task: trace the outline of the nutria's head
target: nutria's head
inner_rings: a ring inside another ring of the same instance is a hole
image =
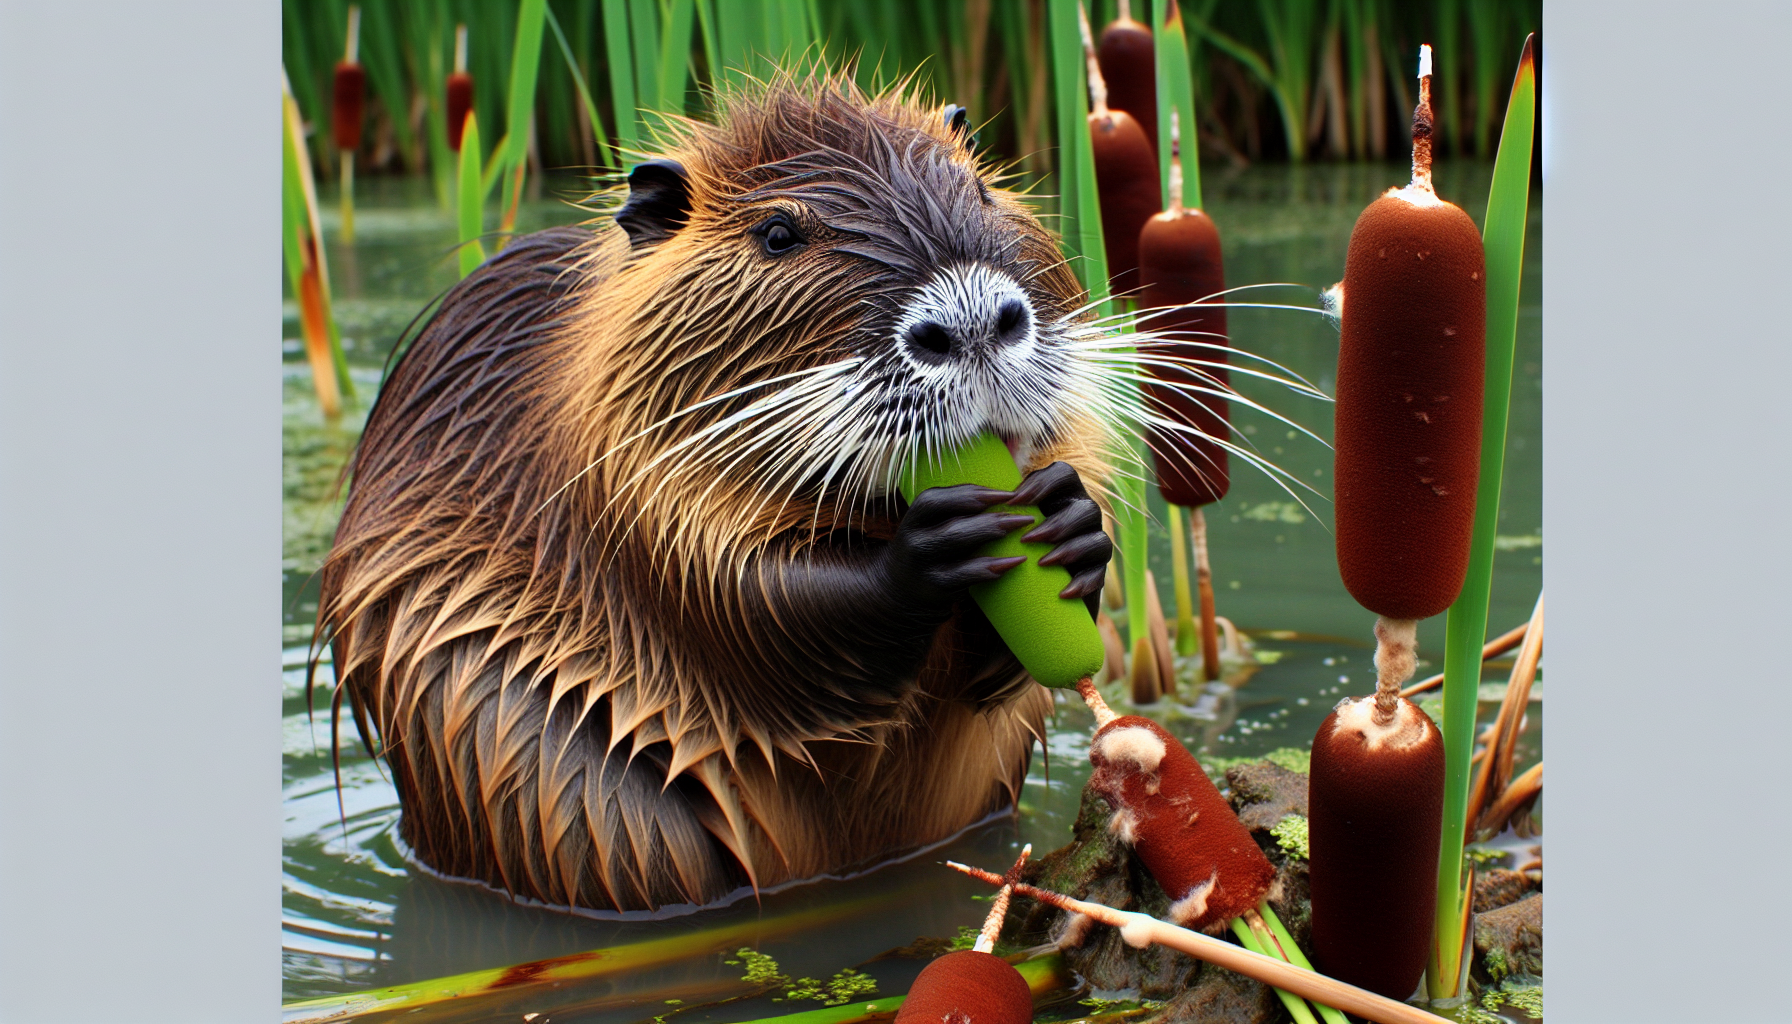
[[[920,103],[898,92],[869,98],[843,76],[785,79],[725,97],[715,123],[677,122],[656,157],[633,168],[602,252],[621,265],[583,310],[585,389],[587,476],[611,506],[632,507],[686,540],[719,501],[730,509],[728,533],[738,543],[744,518],[772,531],[790,526],[789,509],[832,520],[888,505],[900,465],[916,450],[935,451],[993,428],[1026,466],[1048,453],[1088,446],[1100,387],[1077,343],[1091,335],[1082,290],[1040,222],[977,155],[961,110]]]

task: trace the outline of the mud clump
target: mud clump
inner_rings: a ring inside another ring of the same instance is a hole
[[[1271,830],[1288,814],[1308,817],[1308,776],[1265,760],[1230,767],[1226,772],[1226,781],[1231,794],[1231,803],[1241,823],[1254,834]]]
[[[1476,916],[1474,923],[1475,971],[1477,980],[1496,985],[1504,978],[1515,975],[1540,975],[1542,971],[1542,893],[1533,893],[1518,901]]]
[[[1499,868],[1482,870],[1476,877],[1474,888],[1473,909],[1477,914],[1486,913],[1519,901],[1532,892],[1540,890],[1541,883],[1522,872]]]

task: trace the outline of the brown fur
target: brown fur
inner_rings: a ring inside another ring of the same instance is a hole
[[[786,471],[820,428],[791,410],[727,430],[726,419],[779,388],[764,381],[850,357],[894,294],[891,281],[952,259],[1001,259],[1023,268],[1040,313],[1073,318],[1083,297],[1052,242],[1017,198],[999,190],[933,110],[894,95],[867,99],[842,78],[774,83],[731,98],[719,126],[677,124],[663,148],[689,172],[692,212],[681,230],[638,248],[608,219],[519,239],[455,289],[385,384],[352,465],[353,487],[324,575],[320,622],[363,735],[390,764],[403,809],[401,835],[427,866],[551,904],[620,911],[714,902],[738,890],[860,868],[947,837],[1013,800],[1050,699],[1025,677],[970,600],[962,600],[900,685],[877,683],[875,648],[846,647],[824,620],[778,613],[783,575],[891,537],[900,510],[874,487],[874,466],[830,488]],[[1028,462],[1070,461],[1094,489],[1106,477],[1101,430],[1087,413],[1065,413]],[[759,259],[741,232],[775,207],[797,219],[812,244],[779,263]],[[747,384],[764,385],[740,396],[699,404]],[[878,643],[883,622],[854,624]],[[780,448],[751,448],[751,437],[773,437]]]

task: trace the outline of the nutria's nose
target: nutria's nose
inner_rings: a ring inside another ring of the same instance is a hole
[[[1019,299],[1009,298],[986,317],[964,319],[949,325],[938,319],[927,319],[910,326],[903,339],[916,357],[929,364],[937,364],[964,357],[967,353],[980,346],[995,348],[1013,344],[1024,339],[1029,332],[1031,315],[1025,303]]]

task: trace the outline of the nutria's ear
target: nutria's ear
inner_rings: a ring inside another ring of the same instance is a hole
[[[687,222],[690,210],[689,182],[684,168],[675,161],[662,159],[641,163],[629,173],[630,196],[613,217],[627,233],[634,248],[665,240]]]
[[[950,132],[958,136],[961,144],[971,151],[975,151],[979,143],[980,133],[970,133],[968,123],[968,109],[954,104],[947,104],[944,113],[945,125]]]

